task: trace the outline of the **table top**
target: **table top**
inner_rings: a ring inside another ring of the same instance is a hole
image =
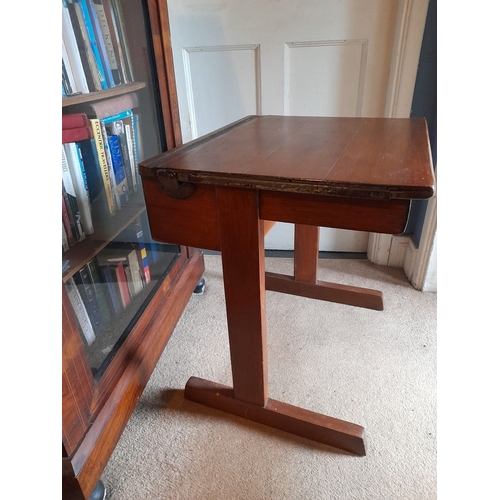
[[[179,182],[186,182],[307,193],[382,199],[425,199],[434,196],[435,182],[427,126],[425,118],[357,118],[276,116],[249,116],[187,144],[140,163],[140,175],[152,176],[160,169],[173,172]]]

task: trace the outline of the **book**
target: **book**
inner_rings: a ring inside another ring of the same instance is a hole
[[[127,143],[129,150],[129,156],[131,165],[132,179],[132,183],[133,191],[137,192],[139,188],[139,180],[140,178],[138,169],[137,150],[136,152],[137,145],[134,133],[134,129],[133,116],[123,119],[123,123],[125,128],[125,132]]]
[[[62,171],[63,193],[64,194],[70,218],[73,222],[72,228],[75,242],[79,242],[83,240],[85,236],[81,220],[81,216],[76,195],[76,192],[69,168],[65,147],[62,144]]]
[[[105,125],[108,125],[112,123],[112,122],[121,121],[126,118],[131,117],[133,113],[130,109],[128,109],[113,115],[103,118],[102,121]]]
[[[72,24],[80,54],[86,77],[87,83],[91,92],[102,90],[101,80],[86,28],[80,0],[66,0]]]
[[[126,34],[124,29],[125,25],[125,18],[122,11],[121,7],[121,3],[117,0],[111,0],[111,11],[113,12],[114,20],[114,27],[116,31],[122,50],[126,73],[130,82],[134,81],[134,76],[132,66],[130,53],[129,46]]]
[[[144,156],[142,148],[143,146],[140,140],[141,135],[140,134],[140,123],[139,114],[134,113],[132,117],[132,122],[133,126],[132,127],[133,133],[132,135],[135,148],[136,162],[138,165]]]
[[[82,334],[89,346],[94,342],[96,338],[93,327],[81,296],[77,289],[77,286],[72,276],[65,282],[65,288],[74,311]]]
[[[71,143],[62,144],[66,154],[67,163],[74,187],[77,201],[81,217],[83,229],[86,235],[93,234],[94,230],[92,219],[91,208],[85,171],[81,155],[81,151],[78,143]]]
[[[73,95],[75,93],[71,84],[70,77],[67,71],[64,59],[62,59],[62,83],[63,87],[64,95],[69,96]]]
[[[133,298],[141,292],[144,286],[141,274],[139,262],[136,249],[132,244],[125,244],[117,246],[111,244],[98,254],[97,258],[100,265],[122,265],[125,276],[130,298]]]
[[[95,139],[92,138],[78,142],[80,149],[87,179],[87,183],[90,203],[93,204],[97,200],[101,200],[100,196],[104,188],[103,181],[95,144]]]
[[[63,252],[67,251],[70,247],[67,234],[65,225],[63,220],[62,225],[62,246]]]
[[[113,44],[110,28],[103,3],[103,0],[93,0],[94,8],[96,13],[106,50],[111,71],[115,85],[122,83],[124,83],[118,67],[118,63]]]
[[[118,35],[116,24],[116,18],[113,10],[111,6],[111,0],[102,0],[103,8],[108,24],[110,37],[116,59],[118,70],[120,75],[121,83],[130,83],[131,81],[126,71],[126,66],[122,47],[121,46],[121,42]]]
[[[118,262],[117,265],[112,267],[112,269],[115,273],[122,302],[124,308],[130,304],[131,300],[126,277],[123,264],[122,262]]]
[[[125,203],[129,201],[129,191],[125,167],[123,161],[118,135],[108,135],[108,144],[112,160],[113,172],[114,170],[116,185],[116,191],[118,194],[121,204]]]
[[[69,58],[64,41],[62,39],[62,54],[63,76],[63,84],[65,78],[67,78],[69,87],[73,90],[69,93],[66,94],[74,94],[78,93],[78,91],[73,74],[72,68],[70,64]]]
[[[62,0],[62,39],[64,43],[75,82],[76,90],[83,93],[89,93],[89,88],[87,83],[87,79],[84,68],[74,30],[72,24],[71,19],[66,0]]]
[[[115,204],[117,210],[121,210],[121,199],[120,194],[117,188],[116,176],[114,171],[113,164],[110,147],[109,146],[108,137],[105,125],[100,120],[100,128],[102,135],[107,162],[109,166],[109,171]]]
[[[108,293],[107,289],[103,283],[98,269],[96,257],[95,257],[86,264],[94,290],[102,322],[102,327],[105,328],[110,322],[112,318],[110,306],[108,302]]]
[[[139,100],[136,92],[130,92],[112,98],[71,106],[67,106],[65,109],[66,113],[70,113],[81,112],[86,114],[89,119],[97,119],[102,120],[128,110],[132,110],[139,106]]]
[[[66,239],[68,246],[65,250],[69,249],[69,247],[74,245],[75,241],[71,222],[70,217],[68,210],[68,206],[66,202],[64,188],[63,184],[62,203],[62,222],[65,229]]]
[[[90,125],[87,115],[83,113],[74,113],[70,114],[62,115],[62,129],[69,129],[85,127]]]
[[[98,335],[103,329],[102,317],[99,308],[99,306],[88,267],[89,266],[85,265],[77,271],[73,276],[76,287],[83,301],[86,310],[90,319],[95,334]]]
[[[115,87],[115,85],[107,50],[97,12],[95,7],[94,0],[81,0],[86,2],[88,10],[89,11],[99,53],[104,70],[105,77],[109,88]]]
[[[114,196],[114,187],[111,180],[110,170],[105,149],[104,141],[101,129],[100,119],[91,119],[90,122],[94,135],[95,147],[97,155],[105,194],[109,213],[112,217],[116,212],[116,208]]]
[[[109,88],[108,82],[106,78],[104,66],[100,51],[98,45],[97,37],[93,26],[91,13],[89,9],[89,5],[88,0],[74,0],[81,8],[84,27],[86,31],[87,37],[96,66],[100,84],[102,91]]]
[[[141,218],[139,215],[130,225],[126,227],[114,241],[120,245],[130,243],[130,246],[136,250],[137,258],[139,263],[142,280],[145,285],[151,282],[151,278],[147,250],[145,244]]]
[[[112,269],[110,265],[106,264],[101,266],[98,265],[99,272],[101,276],[101,280],[105,285],[108,291],[108,295],[111,303],[113,312],[115,316],[119,315],[123,309],[123,305],[117,281],[116,274]]]
[[[135,169],[135,165],[131,162],[129,145],[127,139],[125,131],[125,126],[122,120],[119,119],[114,121],[108,122],[106,120],[102,120],[105,124],[108,135],[116,135],[118,139],[123,163],[127,180],[128,189],[136,191],[138,189],[133,189],[134,183],[136,186],[135,177],[135,170],[132,174],[132,168]]]
[[[92,138],[93,136],[93,132],[91,127],[92,126],[89,125],[85,126],[76,128],[62,129],[62,143],[67,143],[76,142]]]

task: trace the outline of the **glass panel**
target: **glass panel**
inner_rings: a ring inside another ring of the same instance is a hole
[[[62,207],[63,231],[63,278],[76,314],[89,363],[96,379],[100,377],[123,342],[159,284],[179,254],[179,246],[155,243],[151,237],[147,220],[138,163],[165,150],[163,125],[156,88],[155,71],[147,15],[140,0],[108,0],[88,2],[67,0],[63,6],[63,96],[62,113],[63,143],[62,147],[63,183]]]

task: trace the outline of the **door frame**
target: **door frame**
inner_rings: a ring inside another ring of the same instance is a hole
[[[385,110],[385,117],[392,118],[406,118],[410,116],[414,90],[426,20],[429,0],[400,0],[398,10],[389,81]],[[424,291],[427,281],[426,276],[435,275],[435,259],[431,258],[435,245],[437,223],[436,202],[434,198],[428,205],[420,244],[418,249],[413,245],[410,236],[397,236],[375,233],[371,233],[369,237],[367,256],[370,261],[380,265],[404,267],[405,272],[415,288]]]

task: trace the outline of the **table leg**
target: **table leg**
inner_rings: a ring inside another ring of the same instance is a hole
[[[377,310],[383,310],[383,296],[381,291],[321,281],[317,280],[317,270],[319,246],[319,227],[296,224],[295,229],[294,254],[294,276],[288,276],[270,272],[266,272],[266,289],[279,292],[361,307]]]
[[[273,400],[268,398],[267,375],[267,352],[265,306],[264,236],[263,223],[259,218],[258,191],[247,189],[217,187],[217,202],[220,237],[233,382],[232,388],[194,377],[190,378],[185,387],[185,397],[190,400],[319,442],[361,455],[365,455],[364,427]]]

